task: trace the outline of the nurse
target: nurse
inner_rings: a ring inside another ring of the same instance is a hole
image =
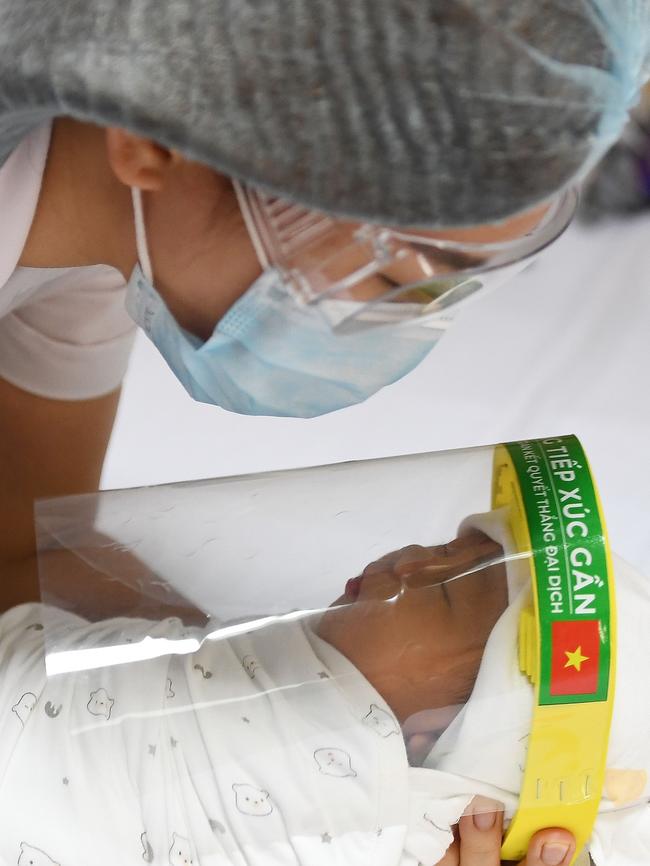
[[[567,3],[491,0],[440,3],[432,0],[179,0],[161,5],[150,0],[40,3],[35,0],[0,0],[0,478],[0,569],[4,608],[37,597],[32,511],[35,498],[96,490],[136,322],[143,327],[193,398],[248,414],[311,417],[360,402],[417,366],[447,327],[455,304],[510,275],[562,232],[575,208],[574,185],[616,138],[646,76],[650,36],[650,12],[644,0],[571,0]],[[461,825],[461,843],[445,866],[498,863],[498,828],[482,833]],[[534,840],[527,866],[541,862],[542,842]]]

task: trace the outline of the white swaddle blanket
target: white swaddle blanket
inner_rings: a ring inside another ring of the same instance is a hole
[[[434,826],[431,817],[436,796],[429,771],[409,767],[401,731],[389,708],[354,667],[301,623],[284,623],[227,640],[205,640],[198,652],[45,678],[42,618],[48,617],[48,634],[63,647],[126,645],[150,637],[204,636],[198,629],[184,629],[179,621],[110,620],[93,626],[71,615],[38,605],[25,605],[0,616],[0,863],[24,866],[141,866],[142,862],[170,866],[284,866],[290,864],[366,866],[436,864],[452,837]],[[442,817],[458,808],[453,800],[442,806]]]
[[[175,866],[331,866],[435,866],[453,839],[451,829],[476,793],[502,801],[509,816],[516,810],[532,710],[532,689],[518,669],[516,647],[519,614],[529,595],[526,560],[508,561],[508,581],[511,603],[491,633],[470,701],[437,742],[422,768],[410,768],[399,726],[382,698],[347,660],[304,625],[289,621],[226,640],[208,641],[199,629],[185,629],[179,621],[110,620],[96,625],[41,605],[25,605],[0,617],[0,862],[22,866],[131,866],[142,862]],[[650,583],[615,558],[619,617],[618,681],[605,795],[589,848],[597,866],[635,866],[650,861],[650,682],[645,668],[650,655]],[[124,645],[152,638],[178,639],[189,636],[203,643],[198,652],[49,677],[44,676],[43,616],[59,649]],[[480,528],[510,551],[504,520],[495,512],[470,519],[465,525]]]
[[[446,809],[450,800],[460,800],[460,808],[454,821],[477,792],[503,802],[510,817],[515,812],[526,759],[527,740],[531,728],[533,696],[531,684],[520,672],[516,653],[520,612],[530,600],[530,576],[526,559],[514,558],[508,561],[508,583],[511,603],[491,633],[470,700],[435,745],[424,764],[435,773],[440,794],[439,810]],[[617,684],[614,713],[607,763],[606,787],[589,848],[595,866],[636,866],[650,862],[650,679],[647,668],[650,658],[650,583],[620,558],[614,557],[618,618]],[[474,526],[502,545],[507,555],[514,552],[502,511],[467,518],[460,530]]]

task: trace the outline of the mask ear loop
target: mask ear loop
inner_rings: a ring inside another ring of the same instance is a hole
[[[238,202],[249,236],[252,243],[262,271],[266,271],[271,265],[258,231],[255,222],[247,196],[243,186],[240,182],[233,178],[232,182]]]
[[[146,235],[143,207],[142,192],[140,188],[132,187],[131,189],[134,213],[136,245],[139,263],[143,273],[149,282],[153,285],[153,273]]]

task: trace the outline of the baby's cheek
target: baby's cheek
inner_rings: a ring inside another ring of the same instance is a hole
[[[363,605],[355,604],[345,608],[341,607],[328,611],[320,621],[317,630],[319,637],[335,648],[365,675],[382,663],[382,645],[386,643],[382,633],[382,627],[369,615],[360,610]]]

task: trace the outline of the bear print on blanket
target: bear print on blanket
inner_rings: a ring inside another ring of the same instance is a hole
[[[17,862],[18,866],[58,866],[60,865],[43,851],[24,842],[21,845],[20,855]]]
[[[27,692],[22,695],[15,705],[13,705],[12,710],[16,715],[24,726],[37,702],[37,696],[31,692]]]
[[[169,853],[169,860],[170,866],[193,866],[193,860],[190,842],[185,838],[174,833]]]
[[[87,707],[89,713],[95,716],[104,718],[110,720],[112,709],[115,701],[110,697],[104,687],[90,693],[90,698]]]
[[[318,766],[321,773],[332,776],[341,778],[348,777],[356,777],[357,773],[353,768],[350,755],[342,749],[334,748],[322,748],[314,751],[314,758]]]
[[[232,788],[235,793],[235,797],[237,809],[244,814],[257,817],[270,815],[273,810],[273,807],[270,801],[270,796],[268,792],[254,787],[248,784],[233,784]]]

